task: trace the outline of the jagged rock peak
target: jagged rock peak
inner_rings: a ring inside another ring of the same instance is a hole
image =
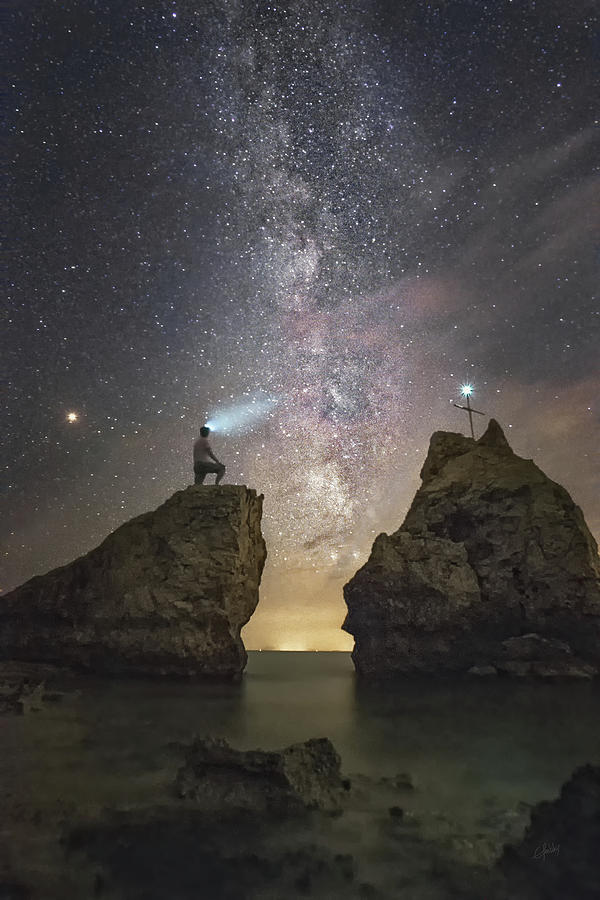
[[[496,450],[505,450],[512,453],[513,452],[500,425],[493,417],[489,422],[486,430],[482,436],[477,442],[479,446],[492,448]]]
[[[445,671],[520,675],[592,677],[600,667],[600,572],[597,547],[580,511],[564,488],[552,481],[531,461],[514,454],[497,422],[493,420],[479,442],[455,433],[435,432],[422,473],[423,482],[400,529],[391,535],[379,535],[374,544],[370,558],[343,589],[349,612],[342,628],[355,636],[354,661],[360,674],[376,678],[405,672],[439,673]]]
[[[256,608],[266,549],[261,532],[262,496],[242,485],[193,486],[174,494],[159,508],[130,520],[107,537],[99,547],[69,564],[32,579],[0,599],[0,659],[28,660],[77,667],[97,672],[230,678],[239,678],[248,658],[239,633]]]
[[[459,433],[440,431],[433,434],[431,438],[427,457],[420,474],[423,481],[437,475],[443,467],[450,459],[466,454],[477,446],[505,452],[513,453],[501,427],[495,419],[490,419],[487,429],[479,440],[475,441]]]
[[[473,440],[459,433],[439,431],[433,434],[430,441],[429,451],[420,474],[421,480],[426,481],[438,474],[443,467],[451,459],[466,453],[476,444]]]

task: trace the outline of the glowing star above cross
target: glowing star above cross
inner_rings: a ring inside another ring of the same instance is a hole
[[[470,397],[473,392],[473,385],[469,384],[466,384],[461,387],[461,394],[466,400],[466,406],[462,406],[458,404],[454,403],[454,406],[459,409],[464,410],[468,412],[471,432],[471,437],[475,439],[472,415],[474,413],[481,415],[485,415],[484,413],[472,408],[470,404]]]

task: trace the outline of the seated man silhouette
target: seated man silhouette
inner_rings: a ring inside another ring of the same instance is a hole
[[[205,478],[207,474],[212,473],[216,474],[215,484],[219,484],[225,474],[226,468],[217,458],[212,451],[208,439],[210,430],[207,426],[203,426],[200,430],[200,436],[194,444],[193,452],[195,484],[203,484]]]

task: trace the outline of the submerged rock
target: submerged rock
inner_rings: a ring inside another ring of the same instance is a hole
[[[421,472],[422,484],[400,529],[392,535],[382,534],[376,539],[369,559],[344,588],[348,612],[343,628],[355,637],[353,659],[358,673],[379,678],[402,673],[436,673],[447,671],[493,674],[491,667],[502,674],[545,677],[592,677],[600,665],[600,571],[597,547],[580,510],[563,488],[549,479],[533,462],[514,455],[499,425],[493,419],[480,441],[440,431],[432,436],[429,454]]]
[[[362,898],[367,895],[355,888],[354,860],[350,854],[336,853],[323,844],[315,841],[311,832],[300,838],[294,831],[287,832],[267,817],[240,813],[235,818],[206,815],[194,809],[161,807],[145,810],[135,809],[119,812],[105,811],[97,821],[71,828],[64,838],[65,849],[72,866],[83,856],[100,869],[86,896],[116,896],[142,900],[198,900],[203,897],[218,900],[265,900],[269,898],[296,898],[305,896]],[[96,891],[99,876],[106,890]]]
[[[600,867],[598,863],[598,850],[600,846],[600,766],[587,765],[576,769],[570,780],[563,785],[559,798],[552,802],[544,802],[535,806],[531,814],[531,821],[521,842],[506,847],[497,867],[506,879],[506,889],[501,895],[514,900],[563,900],[570,897],[580,900],[589,900],[600,897]]]
[[[193,799],[204,811],[245,810],[256,812],[276,812],[285,813],[310,808],[332,811],[338,810],[344,792],[350,785],[340,774],[340,758],[328,738],[314,739],[292,745],[280,751],[265,751],[261,750],[237,751],[224,740],[209,737],[195,740],[188,749],[185,763],[178,772],[174,789],[179,797]]]
[[[193,486],[174,495],[156,510],[134,518],[117,529],[96,549],[65,566],[38,577],[0,598],[0,659],[40,661],[86,669],[98,673],[117,673],[238,678],[248,659],[239,633],[256,608],[266,551],[261,532],[262,497],[244,486]]]
[[[474,666],[468,669],[468,674],[473,676],[482,677],[493,677],[498,674],[498,670],[493,666]]]
[[[26,683],[22,683],[16,687],[12,685],[0,684],[0,714],[13,713],[18,715],[22,715],[32,712],[40,711],[43,707],[45,700],[45,685],[42,683],[35,685],[31,685]],[[54,699],[51,695],[50,699]]]
[[[30,891],[22,884],[12,879],[11,880],[4,878],[0,870],[0,900],[32,900]]]
[[[92,861],[110,895],[162,900],[166,897],[194,900],[199,897],[238,898],[296,897],[311,894],[322,897],[362,896],[359,890],[352,892],[355,879],[353,855],[329,849],[320,836],[330,833],[331,811],[337,811],[349,784],[340,776],[340,758],[328,738],[314,739],[274,752],[236,750],[219,738],[196,739],[187,749],[186,761],[176,776],[175,793],[179,799],[162,797],[162,805],[103,811],[90,820],[66,826],[62,843],[72,867],[82,856]],[[307,810],[315,810],[309,817],[291,818]]]

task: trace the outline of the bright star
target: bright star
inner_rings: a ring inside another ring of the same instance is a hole
[[[68,412],[66,418],[69,423],[73,423],[77,422],[79,417],[77,413],[75,412]]]
[[[466,397],[471,395],[473,391],[473,386],[470,384],[466,384],[462,386],[461,387],[461,391],[462,395]]]

